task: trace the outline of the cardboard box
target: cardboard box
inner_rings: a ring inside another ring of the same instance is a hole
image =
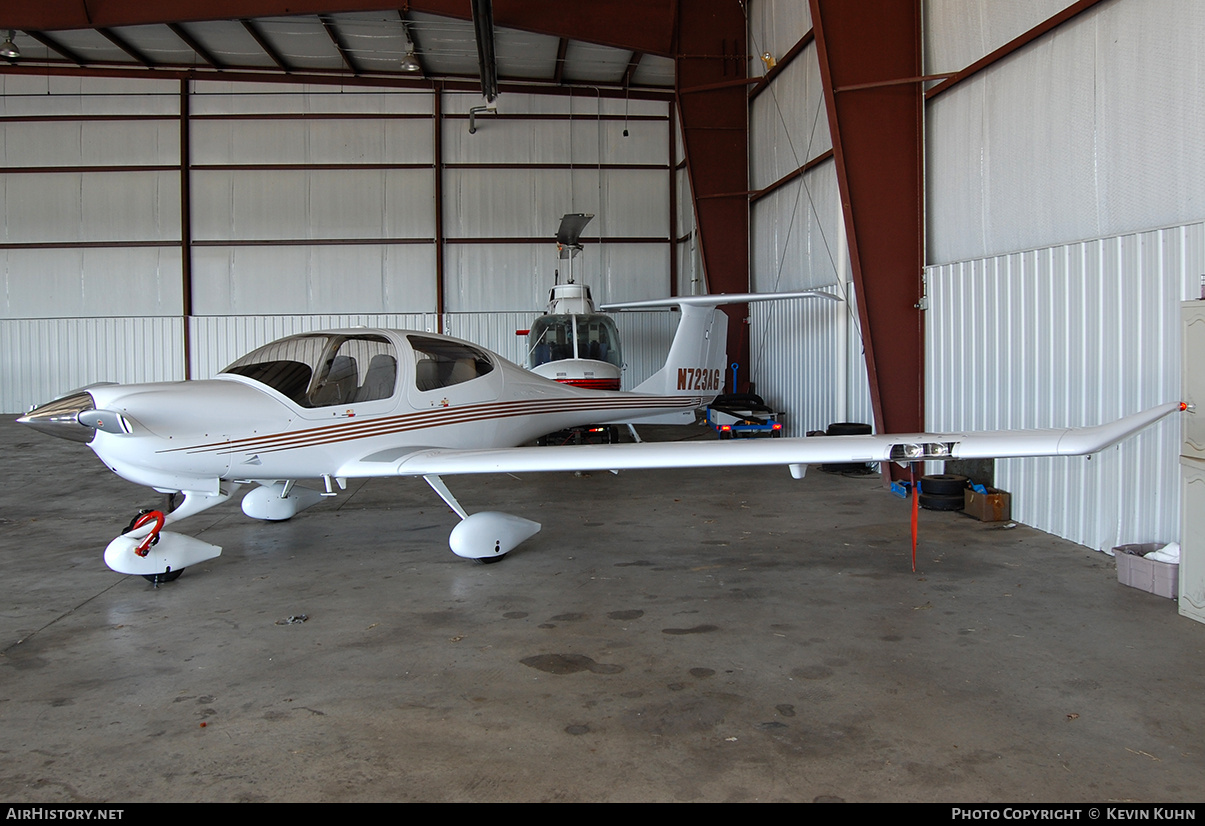
[[[1011,498],[1010,493],[993,488],[987,488],[987,493],[979,493],[968,487],[964,494],[964,513],[985,522],[994,522],[1007,521],[1011,519]]]
[[[1113,547],[1119,583],[1167,598],[1176,598],[1178,594],[1178,564],[1145,559],[1143,555],[1159,549],[1165,543],[1140,543]]]

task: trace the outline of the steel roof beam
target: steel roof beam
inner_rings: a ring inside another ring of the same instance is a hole
[[[319,18],[326,32],[342,59],[346,67],[355,75],[359,75],[361,71],[343,42],[332,15],[320,14]]]
[[[260,47],[279,68],[287,74],[292,70],[283,57],[267,39],[252,20],[248,19],[242,19],[239,21]]]
[[[53,38],[43,32],[35,30],[25,30],[26,34],[43,45],[80,67],[87,65],[82,57],[77,55],[66,47],[61,45]]]
[[[560,86],[563,82],[565,62],[567,53],[568,43],[568,39],[564,37],[559,37],[558,46],[553,82]]]
[[[624,73],[622,81],[622,85],[626,88],[630,86],[634,75],[643,56],[641,52],[637,51],[633,51]]]
[[[215,69],[219,69],[223,68],[222,63],[215,58],[202,44],[189,34],[187,30],[181,25],[176,23],[168,23],[168,28],[183,42],[191,49],[207,64]]]
[[[147,68],[152,68],[157,64],[148,58],[132,46],[110,29],[106,28],[97,28],[96,31],[120,49],[138,63]]]

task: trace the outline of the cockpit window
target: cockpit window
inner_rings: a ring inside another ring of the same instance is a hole
[[[410,335],[408,339],[414,351],[416,362],[416,388],[421,391],[437,390],[471,380],[490,373],[495,367],[485,351],[458,342],[422,336]]]
[[[395,348],[386,338],[376,335],[300,335],[281,340],[255,350],[233,363],[222,372],[243,376],[267,385],[302,407],[309,408],[353,404],[390,398],[393,394],[397,377],[397,358]]]
[[[532,323],[528,336],[528,351],[527,367],[533,368],[551,361],[570,359],[588,359],[607,362],[622,368],[618,330],[613,320],[608,316],[600,314],[578,315],[552,314],[539,317]]]

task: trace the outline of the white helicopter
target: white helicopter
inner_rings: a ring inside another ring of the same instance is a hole
[[[588,285],[576,283],[573,262],[583,249],[580,240],[581,233],[594,215],[577,213],[563,215],[556,237],[558,257],[567,267],[566,283],[561,283],[559,270],[549,296],[546,312],[535,320],[526,334],[528,343],[525,367],[537,374],[562,383],[594,389],[619,390],[623,366],[618,328],[610,317],[597,311]]]
[[[211,380],[127,385],[99,384],[77,390],[31,411],[17,421],[47,433],[85,442],[111,470],[129,481],[184,498],[176,510],[143,512],[105,549],[105,561],[115,572],[143,576],[156,583],[174,579],[188,566],[219,556],[221,547],[162,528],[226,501],[244,484],[258,484],[242,498],[243,513],[260,520],[283,521],[344,487],[348,478],[420,475],[461,519],[448,543],[457,556],[495,562],[541,529],[539,523],[501,512],[467,513],[440,478],[445,474],[758,465],[786,465],[797,479],[810,463],[916,461],[935,459],[1092,454],[1187,406],[1172,402],[1097,427],[977,433],[882,435],[545,447],[520,447],[543,434],[587,423],[694,422],[697,409],[719,393],[724,379],[726,317],[714,307],[728,301],[757,300],[760,296],[706,296],[672,300],[682,305],[682,317],[664,367],[631,393],[585,389],[545,379],[469,342],[426,332],[355,328],[290,336],[252,351]],[[322,479],[325,492],[295,484],[297,479]]]

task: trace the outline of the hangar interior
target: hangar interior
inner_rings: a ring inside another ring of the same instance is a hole
[[[579,275],[601,302],[720,292],[823,289],[844,301],[751,303],[728,352],[797,437],[835,421],[872,422],[879,431],[1008,429],[1096,424],[1179,397],[1181,301],[1198,298],[1205,272],[1205,107],[1199,94],[1205,9],[1192,0],[876,0],[852,9],[835,0],[736,0],[564,3],[494,0],[497,101],[486,109],[470,2],[275,2],[153,3],[125,0],[98,6],[18,1],[0,8],[0,28],[19,54],[0,58],[0,271],[0,410],[13,415],[83,384],[204,379],[252,348],[292,332],[357,324],[450,333],[523,361],[522,330],[541,312],[559,264],[552,239],[561,214],[591,213]],[[1181,538],[1180,424],[1171,419],[1090,460],[998,460],[994,484],[1011,492],[1016,521],[1090,549]],[[1051,620],[1062,634],[1082,633],[1091,611],[1134,610],[1175,639],[1155,647],[1186,666],[1172,694],[1200,686],[1200,633],[1192,622],[1172,631],[1132,594],[1100,600],[1075,592],[1080,621]],[[739,779],[724,774],[719,799],[811,799],[842,786],[839,771],[812,783],[746,753]],[[670,312],[619,313],[630,388],[658,368],[677,320]],[[527,787],[548,799],[711,799],[705,783],[667,772],[630,791]],[[902,773],[922,782],[914,800],[978,794],[1002,800],[1027,786],[993,785],[977,767],[945,786],[911,754]],[[42,585],[14,598],[5,667],[16,668],[15,644],[64,613]],[[1145,780],[1152,799],[1199,799],[1201,756],[1175,733],[1175,776]],[[826,753],[858,728],[847,722],[814,724],[799,742],[766,728],[784,754]],[[850,799],[896,799],[901,777],[879,766],[864,798],[848,785],[831,794]],[[406,792],[348,779],[346,794],[437,800],[431,786]],[[795,666],[795,681],[858,659],[833,642],[818,663]],[[73,594],[99,564],[94,548],[64,558]],[[455,787],[447,799],[508,799],[478,768],[475,788]],[[1098,584],[1107,558],[1095,554],[1057,581]],[[11,794],[39,800],[38,770],[25,766]],[[704,735],[666,723],[642,731],[665,742]],[[222,799],[258,799],[234,780],[205,787]],[[1092,676],[1066,690],[1098,695],[1109,679],[1098,662]],[[433,574],[462,603],[480,585]],[[1044,554],[1072,553],[1026,527],[1024,537]],[[982,745],[975,760],[1014,762],[1016,743],[998,753]],[[237,543],[271,556],[245,529],[223,525]],[[1123,710],[1136,743],[1148,734],[1140,712]],[[1183,729],[1201,718],[1193,704],[1169,712]],[[137,595],[182,620],[160,590]],[[1069,795],[1088,800],[1109,790],[1082,782]],[[542,587],[507,574],[506,594]],[[876,607],[874,638],[897,636]],[[432,635],[443,632],[441,606],[426,609]],[[109,629],[124,625],[120,604],[101,619]],[[191,795],[158,778],[154,795]],[[46,540],[47,521],[15,527]],[[602,748],[612,766],[623,764],[615,740]],[[499,594],[490,605],[522,613]],[[832,693],[802,695],[831,707]],[[1059,590],[1032,584],[1050,602]],[[1106,639],[1087,648],[1110,657]],[[56,528],[71,510],[56,504]],[[93,783],[80,796],[104,797]]]

